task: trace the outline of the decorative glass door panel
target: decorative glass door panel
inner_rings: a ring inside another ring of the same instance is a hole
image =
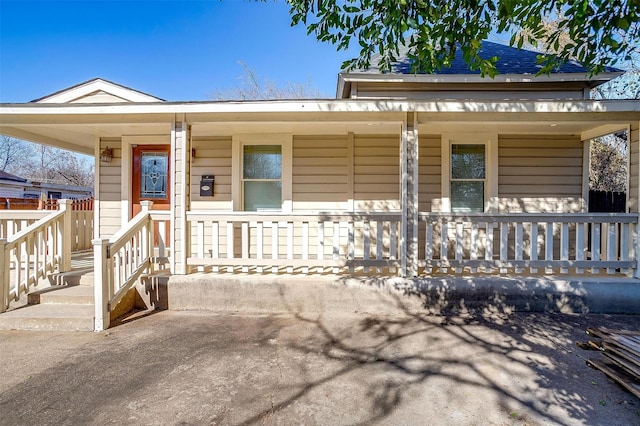
[[[170,210],[171,181],[170,168],[170,145],[138,145],[133,148],[133,156],[131,177],[132,181],[131,213],[133,217],[141,211],[140,201],[153,201],[152,210]],[[169,221],[159,229],[160,224],[156,221],[154,239],[156,246],[161,239],[166,247],[170,247],[171,243],[169,239],[170,234]]]
[[[168,152],[141,152],[141,159],[140,182],[140,190],[139,199],[166,199],[168,188]]]

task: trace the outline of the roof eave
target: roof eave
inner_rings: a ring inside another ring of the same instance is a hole
[[[557,73],[548,75],[522,74],[499,74],[493,78],[489,78],[483,77],[478,74],[406,74],[354,72],[342,73],[339,74],[339,81],[342,81],[342,87],[352,82],[369,82],[376,81],[380,82],[433,83],[485,83],[489,84],[502,83],[560,82],[583,82],[591,87],[595,87],[621,75],[625,73],[621,71],[605,72],[593,76],[583,73]]]

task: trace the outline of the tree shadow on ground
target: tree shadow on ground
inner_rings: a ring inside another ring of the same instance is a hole
[[[393,295],[398,315],[363,315],[354,328],[352,322],[341,323],[322,315],[313,316],[298,312],[289,305],[289,311],[296,319],[309,325],[315,331],[304,339],[287,341],[286,347],[301,354],[313,354],[340,366],[329,373],[281,390],[290,396],[272,402],[270,407],[245,420],[242,424],[264,423],[267,419],[331,383],[355,376],[366,378],[366,399],[359,402],[367,406],[365,415],[349,424],[367,424],[394,419],[398,412],[416,404],[413,400],[428,393],[428,398],[442,398],[433,408],[441,407],[460,398],[458,387],[487,399],[489,413],[493,403],[499,407],[498,418],[485,419],[490,425],[494,422],[526,424],[538,422],[600,424],[616,424],[616,418],[602,408],[608,403],[628,404],[619,424],[628,424],[627,415],[634,421],[640,421],[639,403],[631,396],[623,401],[607,401],[606,392],[588,388],[598,381],[606,382],[583,362],[588,356],[575,347],[575,341],[593,321],[615,327],[640,328],[640,317],[624,317],[621,323],[608,316],[590,316],[554,314],[528,314],[510,315],[499,307],[480,309],[473,312],[438,315],[417,312],[406,303],[406,295]],[[443,383],[451,384],[442,392],[428,391]],[[281,293],[282,300],[286,303],[286,294]],[[452,410],[465,410],[462,405]],[[441,412],[433,415],[447,415]]]

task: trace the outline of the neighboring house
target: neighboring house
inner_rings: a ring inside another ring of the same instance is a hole
[[[412,74],[408,63],[400,60],[393,73],[381,74],[376,68],[339,74],[337,99],[224,102],[169,102],[98,78],[28,103],[0,105],[0,133],[96,156],[96,238],[107,238],[121,231],[148,200],[154,202],[152,210],[167,210],[155,219],[167,223],[156,228],[155,242],[169,248],[168,264],[172,274],[186,274],[194,271],[272,273],[348,273],[416,275],[443,273],[582,273],[602,270],[637,274],[640,122],[640,103],[635,100],[589,100],[590,89],[622,74],[614,68],[592,77],[579,64],[565,64],[550,75],[536,76],[535,54],[487,42],[483,43],[485,56],[501,55],[495,80],[467,71],[459,58],[451,68],[434,75]],[[600,216],[587,214],[589,142],[592,138],[627,129],[631,154],[627,214]]]
[[[3,171],[0,171],[0,197],[9,198],[21,198],[24,196],[24,192],[28,184],[26,179],[7,173]]]
[[[62,184],[42,182],[33,181],[29,181],[29,186],[25,188],[23,197],[26,198],[42,198],[41,197],[49,199],[84,199],[91,198],[93,194],[93,188],[89,187],[73,185]]]
[[[92,197],[93,192],[93,188],[89,187],[50,183],[32,181],[1,171],[0,172],[0,197],[5,198],[25,198],[38,199],[42,197],[49,199],[84,199]]]

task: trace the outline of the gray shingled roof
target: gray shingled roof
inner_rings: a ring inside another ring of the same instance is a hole
[[[27,179],[22,178],[8,173],[3,171],[0,171],[0,180],[13,181],[22,183],[27,182]]]
[[[482,44],[480,55],[484,60],[496,56],[500,58],[496,64],[496,68],[500,74],[535,74],[540,70],[541,66],[536,63],[537,56],[541,53],[532,51],[514,48],[509,46],[484,40]],[[455,59],[450,68],[445,68],[435,71],[434,74],[443,74],[447,75],[460,74],[480,74],[479,70],[470,70],[464,61],[460,49],[457,49]],[[400,58],[393,66],[392,74],[412,74],[411,67],[411,61],[406,57],[407,47],[400,48]],[[589,70],[577,62],[571,61],[552,71],[552,73],[587,73]],[[381,73],[377,65],[380,56],[377,54],[372,57],[370,69],[354,71],[358,73]],[[620,72],[621,70],[611,67],[605,67],[604,72]]]

